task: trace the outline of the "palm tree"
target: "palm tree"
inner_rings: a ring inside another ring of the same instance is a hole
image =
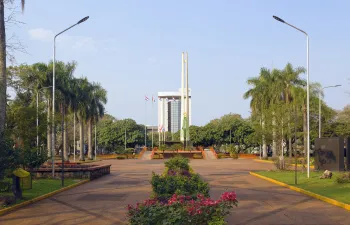
[[[76,125],[75,127],[76,121],[77,113],[79,109],[79,98],[78,100],[79,95],[78,93],[80,89],[79,88],[80,79],[73,78],[70,86],[72,94],[72,98],[70,100],[70,110],[72,111],[74,120],[73,122],[74,124],[74,134],[76,134],[76,129],[75,131]],[[76,146],[76,140],[74,140],[74,146]]]
[[[246,99],[251,97],[251,101],[250,105],[253,112],[260,115],[261,121],[262,133],[266,132],[265,131],[265,121],[267,109],[269,108],[270,102],[270,86],[269,86],[272,78],[271,75],[271,71],[266,68],[261,68],[259,76],[257,77],[252,78],[247,81],[248,84],[253,86],[254,87],[250,89],[242,96]],[[263,153],[263,158],[267,158],[267,148],[265,135],[263,133],[262,137]]]
[[[288,133],[287,131],[288,138],[289,148],[288,146],[289,152],[289,156],[292,157],[292,133],[290,124],[291,116],[293,109],[292,105],[290,104],[293,100],[294,98],[292,90],[293,87],[300,87],[305,85],[305,81],[300,78],[300,74],[305,73],[305,68],[301,67],[295,68],[295,70],[289,62],[282,71],[279,77],[279,84],[282,89],[282,99],[286,106],[289,112],[288,115]]]
[[[86,78],[81,78],[79,79],[75,79],[72,83],[74,84],[73,88],[74,94],[74,103],[72,103],[72,108],[76,114],[78,118],[79,122],[80,144],[80,156],[79,160],[84,161],[84,129],[84,123],[86,122],[87,118],[87,113],[89,104],[90,96],[90,84]]]
[[[0,135],[3,135],[4,129],[5,129],[6,115],[7,96],[6,92],[7,88],[6,61],[6,39],[5,18],[5,0],[0,0]],[[25,0],[21,0],[22,10],[23,11],[24,10]]]
[[[106,90],[102,88],[100,84],[96,83],[92,83],[94,84],[91,84],[90,97],[89,102],[90,102],[87,114],[88,122],[87,120],[88,132],[88,158],[91,159],[93,158],[92,155],[93,150],[92,145],[92,124],[97,122],[101,117],[103,117],[105,109],[104,108],[104,104],[106,104],[107,100],[106,94]]]
[[[62,144],[62,148],[65,162],[69,160],[68,155],[68,149],[67,151],[68,145],[67,128],[66,117],[66,113],[71,105],[73,101],[74,95],[74,93],[71,87],[72,86],[73,74],[76,68],[76,63],[75,61],[65,64],[62,62],[56,62],[57,70],[57,88],[59,92],[58,99],[60,103],[61,112],[62,118],[62,133],[63,137],[62,139],[63,143]]]

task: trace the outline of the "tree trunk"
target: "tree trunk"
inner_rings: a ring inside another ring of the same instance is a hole
[[[50,122],[51,114],[51,107],[50,100],[48,100],[47,105],[47,145],[48,155],[49,159],[51,157],[52,149],[52,137],[51,120]]]
[[[272,152],[272,156],[273,158],[277,156],[277,149],[276,134],[276,130],[275,125],[276,127],[276,121],[275,114],[273,111],[272,115],[273,113],[272,117],[273,115],[272,122],[273,137]]]
[[[80,156],[79,160],[82,161],[86,160],[84,158],[84,122],[81,118],[79,121],[80,125]]]
[[[262,135],[262,145],[263,159],[267,159],[268,158],[267,155],[267,147],[265,137],[265,135]],[[265,127],[265,123],[263,118],[262,120],[262,131],[264,132]]]
[[[307,106],[303,105],[303,126],[304,142],[304,157],[306,157],[307,153],[307,112],[306,107]]]
[[[293,138],[289,137],[289,148],[288,146],[289,152],[289,157],[292,158],[292,139]],[[290,131],[292,130],[290,129],[289,129]]]
[[[67,129],[67,125],[65,115],[66,110],[64,106],[63,109],[63,114],[62,112],[63,120],[63,147],[64,157],[64,161],[69,161],[68,152],[68,142]]]
[[[6,38],[4,14],[4,0],[1,0],[0,3],[0,74],[0,126],[0,131],[1,139],[5,128],[7,97],[6,91],[7,91],[6,69]]]
[[[93,152],[92,147],[92,122],[91,117],[88,121],[88,126],[87,124],[88,128],[88,159],[91,160],[93,159],[92,152]]]

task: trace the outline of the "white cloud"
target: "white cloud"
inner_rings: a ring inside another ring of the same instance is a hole
[[[149,63],[154,64],[157,62],[156,58],[152,57],[151,57],[149,58],[148,59]]]
[[[56,43],[57,44],[73,51],[95,52],[97,51],[110,52],[118,52],[121,47],[120,43],[115,38],[99,39],[95,39],[94,37],[84,36],[74,36],[64,33],[57,38]],[[52,44],[55,33],[51,30],[43,28],[36,28],[28,30],[29,39],[36,41],[38,41]],[[153,64],[157,62],[157,61],[154,57],[148,58],[148,62]]]
[[[54,36],[54,35],[53,31],[42,28],[37,28],[35,29],[30,29],[28,32],[31,39],[41,41],[48,42],[53,40]]]
[[[97,41],[96,41],[91,37],[77,37],[73,46],[74,49],[80,49],[89,50],[93,51],[98,49],[97,45]]]
[[[56,43],[62,43],[64,42],[66,46],[72,46],[73,49],[82,49],[86,51],[95,51],[100,48],[98,48],[99,41],[96,41],[94,38],[85,36],[74,36],[63,34],[59,36],[59,37],[56,41]],[[34,28],[36,29],[31,29],[27,32],[32,40],[40,41],[45,42],[53,42],[54,34],[55,33],[51,30],[42,28]]]

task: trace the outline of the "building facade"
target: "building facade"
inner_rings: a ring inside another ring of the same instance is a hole
[[[181,117],[182,119],[181,104],[182,104],[181,99],[181,89],[177,92],[158,92],[158,131],[165,131],[174,133],[182,129],[182,124]],[[191,110],[191,92],[189,88],[189,125],[191,125],[191,119],[192,115]],[[185,101],[186,103],[186,98]]]

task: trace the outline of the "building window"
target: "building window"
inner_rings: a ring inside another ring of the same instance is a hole
[[[171,109],[168,114],[169,122],[169,131],[173,133],[174,133],[180,130],[181,128],[181,102],[179,101],[172,101],[168,103],[169,105],[168,104],[169,109]]]

